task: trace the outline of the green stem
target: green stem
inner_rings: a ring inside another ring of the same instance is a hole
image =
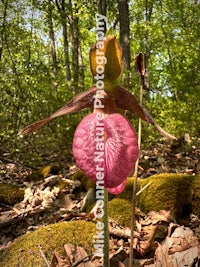
[[[102,266],[109,267],[110,267],[109,254],[109,239],[108,222],[108,213],[107,209],[108,197],[108,192],[106,188],[104,188],[104,214],[103,218],[104,228],[104,247],[103,251],[104,255],[104,265]]]

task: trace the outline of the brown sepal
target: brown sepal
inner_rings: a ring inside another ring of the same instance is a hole
[[[94,103],[93,95],[95,95],[96,89],[95,85],[88,90],[87,91],[77,95],[70,101],[64,106],[49,117],[29,125],[22,130],[21,130],[19,134],[22,135],[28,134],[34,132],[39,128],[48,122],[55,118],[60,116],[78,111],[85,108],[92,107],[93,107],[93,101]]]
[[[106,96],[110,99],[105,98],[105,111],[106,109],[106,105],[111,105],[112,101],[115,101],[116,107],[122,110],[127,110],[155,127],[162,135],[171,140],[176,140],[177,138],[163,130],[153,119],[137,101],[136,97],[131,93],[122,87],[116,86],[113,91],[114,91],[114,100],[112,96]],[[28,134],[35,131],[42,126],[53,119],[60,116],[81,110],[82,109],[92,107],[94,106],[94,96],[97,90],[95,85],[88,90],[76,96],[63,107],[49,117],[34,123],[24,128],[19,134],[23,135]]]
[[[115,100],[117,107],[124,110],[128,110],[130,112],[134,114],[143,120],[151,124],[165,137],[171,140],[177,140],[177,138],[172,135],[168,133],[157,124],[153,119],[137,101],[136,97],[125,89],[119,86],[116,86],[114,91],[115,93]]]

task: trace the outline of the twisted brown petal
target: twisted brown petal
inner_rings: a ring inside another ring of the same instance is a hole
[[[91,107],[93,107],[93,101],[94,103],[93,95],[94,95],[96,91],[96,87],[94,86],[87,90],[87,91],[77,95],[69,102],[64,106],[49,117],[39,121],[31,124],[24,128],[19,134],[23,135],[28,134],[34,132],[39,128],[45,124],[50,121],[54,118],[80,110],[84,108]]]
[[[115,101],[118,108],[125,110],[127,110],[136,115],[143,120],[151,124],[165,137],[171,140],[176,140],[177,138],[172,135],[168,133],[157,124],[153,119],[137,101],[136,97],[125,89],[119,86],[116,86],[114,90],[115,94]]]

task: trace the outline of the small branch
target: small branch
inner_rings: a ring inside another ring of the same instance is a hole
[[[42,250],[41,245],[38,245],[40,252],[41,255],[45,262],[47,266],[48,267],[50,267],[50,265],[43,251]]]
[[[116,237],[129,239],[131,236],[131,230],[128,228],[126,228],[118,229],[111,226],[109,227],[109,231],[111,235]],[[135,231],[134,230],[133,236],[134,238],[138,238],[140,240],[141,238],[139,233]]]
[[[149,183],[145,185],[142,189],[137,192],[136,195],[137,196],[145,190],[152,182],[151,180]]]

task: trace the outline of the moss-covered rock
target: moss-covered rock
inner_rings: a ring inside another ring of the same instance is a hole
[[[63,248],[64,244],[69,243],[81,246],[85,248],[88,253],[92,253],[93,241],[93,237],[96,231],[95,224],[91,222],[79,221],[72,221],[70,222],[63,222],[46,226],[32,232],[26,234],[16,239],[10,247],[5,250],[0,252],[1,261],[0,262],[0,267],[24,267],[22,266],[30,267],[35,266],[39,267],[46,266],[44,260],[41,256],[40,252],[39,247],[40,246],[46,257],[50,261],[53,255],[53,251],[55,250],[61,254],[63,253]]]
[[[169,173],[164,173],[156,175],[150,176],[149,178],[143,179],[138,179],[137,192],[150,182],[152,183],[138,195],[136,205],[144,212],[154,211],[158,211],[162,209],[170,210],[175,215],[176,219],[186,218],[191,212],[199,216],[200,216],[200,176],[193,176],[181,174]],[[133,184],[134,178],[128,178],[126,186],[122,193],[114,197],[114,199],[118,198],[128,200],[125,205],[123,201],[119,206],[115,205],[115,200],[111,200],[113,201],[113,208],[111,208],[109,216],[117,219],[118,215],[115,216],[114,212],[111,210],[118,207],[121,213],[122,209],[119,207],[123,205],[124,210],[125,211],[129,209],[132,198]],[[87,190],[92,187],[94,188],[94,184],[80,171],[77,176],[81,182],[81,186]],[[121,216],[121,221],[126,221],[126,212],[122,212]],[[124,207],[127,203],[127,209]]]
[[[53,165],[49,165],[47,166],[46,166],[38,170],[34,171],[30,174],[26,176],[25,181],[28,182],[36,182],[41,181],[47,177],[51,174],[53,175],[57,175],[61,169],[59,166]]]
[[[69,186],[69,182],[67,180],[63,179],[60,180],[59,178],[59,180],[56,184],[55,182],[55,185],[52,185],[59,188],[60,190],[61,191],[68,186]]]
[[[0,183],[0,203],[2,203],[8,205],[13,205],[23,200],[24,196],[24,189],[16,185],[3,183]]]
[[[151,182],[151,184],[139,195],[138,200],[138,205],[142,211],[147,212],[154,210],[154,211],[158,211],[162,209],[169,210],[174,214],[177,219],[186,217],[192,212],[194,212],[193,207],[194,209],[194,204],[193,197],[197,197],[193,187],[194,186],[194,182],[200,185],[200,181],[199,177],[192,176],[180,174],[160,174],[158,175],[154,175],[146,179],[138,181],[138,186],[141,187],[145,186],[147,183]],[[195,215],[199,215],[200,209],[199,211],[195,210],[198,214]]]
[[[144,212],[154,211],[158,211],[162,209],[170,210],[175,216],[178,219],[187,217],[191,212],[199,216],[200,214],[200,176],[193,176],[181,174],[167,173],[161,173],[163,174],[153,175],[146,179],[138,179],[137,189],[138,191],[150,182],[150,185],[141,192],[137,198],[137,206]],[[126,199],[130,201],[132,197],[133,178],[128,178],[127,184],[124,191],[116,197]]]
[[[130,227],[131,223],[132,204],[130,200],[118,198],[115,198],[108,202],[108,211],[109,217],[113,218],[113,219],[121,225],[123,226]]]

